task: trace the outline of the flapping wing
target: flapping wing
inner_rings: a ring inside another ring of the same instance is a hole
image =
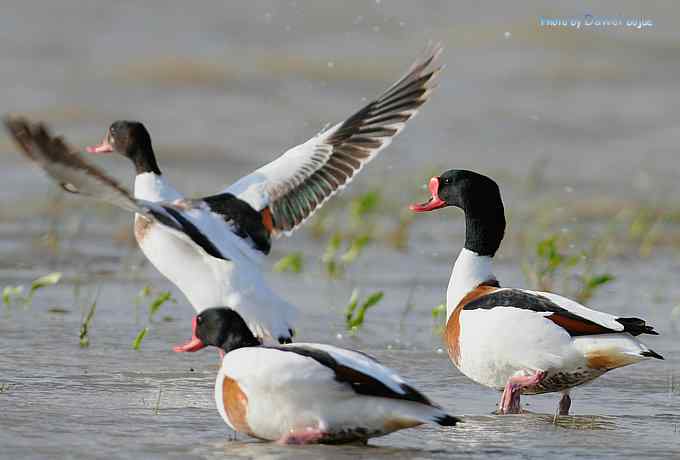
[[[68,192],[80,194],[104,201],[127,210],[144,214],[133,197],[113,179],[94,166],[88,163],[59,137],[52,137],[45,125],[38,123],[33,123],[24,118],[18,117],[5,117],[4,124],[24,155],[38,166]]]
[[[222,253],[198,227],[185,215],[181,206],[163,202],[153,203],[136,199],[114,179],[86,161],[60,137],[53,137],[43,124],[30,122],[24,118],[6,117],[5,125],[25,156],[36,164],[67,191],[96,199],[144,216],[158,222],[172,230],[180,238],[192,242],[208,255],[222,259],[227,259]]]
[[[345,120],[320,133],[308,141],[289,150],[277,159],[238,181],[224,191],[248,203],[257,211],[262,212],[264,220],[271,221],[272,233],[277,234],[290,234],[330,198],[349,184],[356,174],[383,149],[388,146],[395,137],[428,99],[433,89],[433,81],[442,67],[432,67],[441,50],[441,46],[432,46],[423,59],[413,64],[410,70],[379,97]]]

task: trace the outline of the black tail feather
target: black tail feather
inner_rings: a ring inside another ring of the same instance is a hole
[[[454,426],[458,423],[462,421],[461,419],[447,414],[443,414],[445,415],[438,416],[433,419],[433,421],[442,426]]]
[[[642,356],[654,358],[664,360],[663,356],[657,353],[652,350],[647,350],[649,351],[644,351],[640,353]]]
[[[624,331],[629,333],[634,336],[642,334],[658,335],[658,333],[654,330],[653,326],[646,325],[646,323],[643,319],[632,317],[622,317],[615,320],[624,326]]]

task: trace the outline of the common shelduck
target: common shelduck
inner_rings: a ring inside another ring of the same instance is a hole
[[[498,185],[488,177],[467,170],[451,170],[429,180],[430,199],[427,203],[410,205],[414,212],[424,212],[454,206],[464,210],[466,222],[465,244],[454,265],[447,292],[447,321],[444,337],[450,359],[461,372],[480,384],[503,391],[499,405],[499,413],[520,413],[519,394],[563,393],[557,410],[562,415],[568,414],[571,403],[569,392],[570,388],[589,382],[610,370],[651,358],[664,359],[634,337],[641,334],[658,334],[640,318],[619,317],[587,308],[570,299],[551,293],[502,287],[492,271],[492,259],[499,247],[505,232],[504,209]]]
[[[101,144],[87,149],[94,153],[118,152],[132,161],[135,168],[134,200],[113,180],[97,169],[87,164],[60,141],[51,138],[43,126],[12,117],[5,123],[26,154],[69,191],[97,197],[136,213],[134,234],[143,252],[156,268],[182,291],[197,311],[226,304],[239,311],[258,338],[270,337],[284,343],[291,340],[296,309],[270,289],[264,279],[261,268],[263,256],[269,253],[272,236],[292,233],[331,197],[346,186],[362,168],[389,144],[428,99],[433,89],[433,81],[441,68],[432,68],[442,48],[435,46],[402,77],[379,97],[347,119],[323,131],[306,142],[287,151],[281,157],[239,180],[218,194],[197,199],[186,199],[165,180],[157,163],[149,133],[140,122],[118,121],[110,126]]]
[[[258,438],[290,444],[362,442],[402,429],[413,427],[426,423],[434,423],[444,426],[453,426],[460,420],[448,414],[391,370],[364,353],[317,343],[299,343],[274,346],[262,346],[238,313],[230,308],[210,308],[194,317],[192,340],[174,349],[178,352],[193,352],[208,346],[217,347],[226,352],[215,383],[215,401],[220,415],[233,430]]]

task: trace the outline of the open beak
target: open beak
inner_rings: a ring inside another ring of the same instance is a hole
[[[196,335],[196,328],[197,324],[196,315],[192,320],[192,337],[189,341],[182,345],[177,346],[173,348],[173,352],[194,352],[206,347],[206,346]]]
[[[89,153],[97,154],[110,153],[114,151],[113,147],[109,140],[109,134],[107,133],[104,137],[100,144],[94,146],[90,146],[85,149]]]
[[[409,207],[410,210],[414,212],[426,212],[442,208],[446,206],[446,202],[439,198],[438,194],[439,184],[439,177],[432,177],[429,182],[428,187],[431,194],[431,198],[427,202],[419,204],[411,204]]]

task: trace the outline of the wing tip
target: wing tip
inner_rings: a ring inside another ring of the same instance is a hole
[[[658,331],[655,331],[653,326],[647,325],[645,320],[635,317],[618,317],[615,321],[619,323],[623,326],[623,332],[627,332],[634,336],[643,334],[654,335],[659,335]]]
[[[641,356],[645,357],[658,359],[662,360],[666,359],[663,356],[650,349],[649,349],[640,353]]]

